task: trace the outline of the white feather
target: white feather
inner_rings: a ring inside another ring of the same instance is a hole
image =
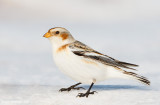
[[[97,82],[105,80],[109,78],[113,78],[122,77],[125,75],[120,72],[120,71],[115,69],[114,67],[108,66],[105,65],[89,59],[78,56],[72,53],[72,52],[68,47],[67,49],[63,51],[58,53],[54,52],[53,51],[54,59],[56,64],[62,72],[78,82],[80,82],[86,84],[90,84],[95,81]],[[85,63],[87,62],[93,62],[91,63]]]
[[[86,53],[82,53],[85,55],[91,56],[98,56],[105,57],[111,60],[113,60],[113,59],[107,56],[99,54],[93,51],[92,53],[92,49],[80,42],[74,43],[76,41],[72,36],[66,29],[62,28],[52,28],[54,29],[50,29],[50,33],[53,34],[52,37],[49,37],[50,42],[51,41],[53,48],[53,57],[55,62],[58,67],[63,73],[67,75],[74,80],[85,84],[92,84],[90,83],[95,82],[93,83],[101,81],[111,78],[132,78],[135,76],[129,76],[126,74],[124,74],[124,71],[120,69],[116,68],[112,66],[106,65],[102,63],[97,61],[98,59],[97,60],[93,60],[88,58],[82,57],[84,56],[79,56],[73,53],[73,51],[82,51]],[[58,35],[54,35],[55,31],[60,31],[60,33],[66,33],[68,34],[68,38],[64,40]],[[70,43],[72,46],[72,48],[69,47]],[[86,49],[89,52],[85,52]],[[64,48],[62,49],[59,51],[60,48]],[[65,47],[65,48],[62,47],[66,46]],[[77,46],[79,47],[76,47]]]

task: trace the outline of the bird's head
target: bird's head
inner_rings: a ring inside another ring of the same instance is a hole
[[[52,28],[48,30],[48,31],[43,37],[47,38],[51,41],[53,45],[58,46],[56,47],[60,46],[74,42],[75,40],[67,29],[60,27],[54,27],[56,28]]]

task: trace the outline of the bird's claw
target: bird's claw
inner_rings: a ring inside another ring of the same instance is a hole
[[[62,88],[58,91],[60,92],[67,91],[71,91],[71,88]]]
[[[73,90],[78,90],[82,89],[85,90],[85,88],[81,87],[76,87],[78,88],[73,88]]]
[[[88,92],[88,91],[85,93],[80,93],[76,96],[79,97],[84,97],[89,98],[87,97],[91,94],[98,93],[96,91]]]
[[[77,88],[73,87],[68,87],[70,88],[63,88],[59,90],[61,92],[66,91],[70,92],[69,91],[73,90],[77,90],[84,89],[85,91],[85,88],[81,87],[75,87]]]

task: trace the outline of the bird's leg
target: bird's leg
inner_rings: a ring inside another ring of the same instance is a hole
[[[77,86],[81,84],[82,83],[78,83],[76,84],[71,86],[67,88],[63,88],[59,90],[60,92],[67,91],[76,90],[85,89],[82,87],[75,87]]]
[[[94,91],[90,92],[91,89],[94,84],[93,82],[89,88],[86,93],[80,93],[76,96],[79,97],[87,97],[88,99],[89,94],[93,94],[97,91]]]

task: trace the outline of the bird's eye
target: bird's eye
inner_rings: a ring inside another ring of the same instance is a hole
[[[56,31],[56,34],[59,34],[59,31]]]

